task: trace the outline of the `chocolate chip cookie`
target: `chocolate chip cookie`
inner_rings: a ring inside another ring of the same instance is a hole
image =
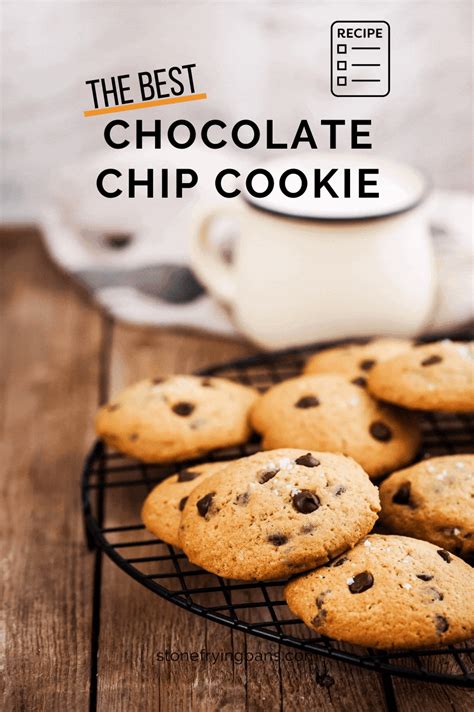
[[[144,461],[162,463],[196,457],[213,449],[235,445],[246,441],[250,434],[248,411],[259,395],[254,389],[224,379],[182,375],[176,375],[165,379],[143,380],[124,390],[110,403],[100,409],[96,419],[96,429],[99,436],[117,450]]]
[[[353,549],[329,565],[291,581],[285,589],[286,600],[292,612],[319,634],[350,643],[378,648],[417,648],[449,644],[474,637],[474,570],[465,562],[431,543],[395,535],[371,535]]]
[[[368,389],[378,398],[410,409],[431,410],[453,412],[457,411],[468,412],[474,411],[474,342],[468,343],[445,341],[415,346],[393,358],[375,365],[368,374]]]
[[[379,510],[378,491],[358,464],[349,458],[334,454],[292,449],[283,449],[259,453],[232,463],[224,470],[208,477],[191,492],[183,509],[179,534],[180,545],[192,562],[218,575],[235,579],[254,580],[274,579],[305,570],[321,564],[356,544],[373,526]]]
[[[142,520],[146,528],[158,538],[170,544],[178,546],[178,530],[182,511],[189,495],[198,483],[210,475],[221,470],[228,465],[228,462],[219,462],[215,463],[207,463],[182,470],[164,480],[151,491],[144,502],[141,514]]]
[[[393,474],[384,481],[379,489],[382,504],[381,523],[390,531],[427,540],[461,556],[469,557],[474,555],[474,455],[455,455],[429,459]]]
[[[251,420],[254,428],[263,435],[263,448],[268,449],[279,447],[297,447],[341,453],[353,457],[372,478],[411,462],[420,444],[420,432],[417,422],[412,415],[389,406],[380,404],[364,389],[352,383],[344,376],[333,374],[321,375],[307,375],[287,380],[273,387],[257,401],[251,412]]]
[[[412,342],[404,339],[390,338],[375,338],[363,343],[350,343],[321,351],[313,355],[306,364],[304,372],[308,374],[338,373],[347,377],[353,383],[363,388],[366,384],[368,372],[378,363],[393,357],[408,349]]]

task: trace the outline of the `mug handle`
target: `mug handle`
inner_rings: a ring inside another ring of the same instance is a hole
[[[196,217],[191,236],[190,253],[191,265],[198,278],[208,289],[211,294],[218,300],[229,306],[234,305],[236,292],[235,271],[233,266],[225,261],[216,248],[212,246],[209,240],[209,229],[213,221],[221,215],[231,215],[237,218],[240,212],[237,208],[224,208],[220,206],[202,212]]]

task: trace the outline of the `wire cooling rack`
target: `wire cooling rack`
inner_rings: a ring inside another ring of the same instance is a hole
[[[191,612],[221,624],[306,652],[328,657],[374,671],[422,680],[466,687],[474,687],[474,645],[464,644],[414,653],[410,651],[387,652],[357,647],[318,637],[300,621],[292,616],[283,598],[284,581],[246,582],[228,580],[206,572],[191,564],[180,550],[152,537],[140,523],[139,514],[143,500],[154,485],[178,469],[204,461],[195,460],[177,465],[146,465],[110,451],[98,441],[86,459],[82,482],[82,502],[88,545],[91,549],[98,547],[129,575],[161,597]],[[273,384],[300,373],[305,360],[318,347],[309,347],[247,358],[203,370],[199,374],[221,376],[264,390]],[[423,447],[419,458],[472,451],[474,440],[474,416],[429,413],[423,416]],[[260,448],[255,440],[237,448],[215,451],[207,456],[206,461],[233,459],[251,454]]]

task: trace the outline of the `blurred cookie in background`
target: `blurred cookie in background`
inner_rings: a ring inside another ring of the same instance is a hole
[[[96,419],[96,433],[108,444],[119,451],[143,461],[163,463],[197,457],[215,449],[244,443],[250,437],[249,410],[259,395],[254,389],[226,379],[188,375],[174,375],[167,378],[143,380],[127,388],[99,410]]]
[[[304,374],[338,373],[349,377],[354,384],[365,386],[368,372],[378,363],[393,357],[408,349],[412,343],[411,340],[385,337],[370,339],[364,342],[360,341],[322,350],[310,357],[305,366]]]
[[[375,365],[370,371],[367,382],[369,391],[376,397],[402,407],[413,409],[452,412],[474,412],[474,342],[456,342],[446,339],[442,341],[416,345],[395,357]]]

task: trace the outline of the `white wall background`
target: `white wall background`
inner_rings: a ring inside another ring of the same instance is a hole
[[[257,2],[146,2],[142,0],[90,1],[59,0],[2,2],[1,74],[2,78],[2,219],[9,221],[35,220],[45,186],[54,179],[57,168],[104,146],[100,129],[108,118],[84,119],[81,112],[91,104],[85,79],[152,69],[167,65],[197,62],[198,90],[208,91],[209,101],[157,110],[164,121],[184,117],[199,120],[218,117],[231,122],[243,117],[261,120],[272,118],[285,139],[300,118],[373,118],[374,148],[382,153],[410,161],[425,170],[437,186],[472,189],[472,43],[472,0],[406,0],[351,2]],[[329,36],[331,21],[343,19],[382,19],[390,22],[392,31],[392,89],[389,97],[372,99],[334,98],[329,91]],[[150,109],[132,114],[151,121]]]

